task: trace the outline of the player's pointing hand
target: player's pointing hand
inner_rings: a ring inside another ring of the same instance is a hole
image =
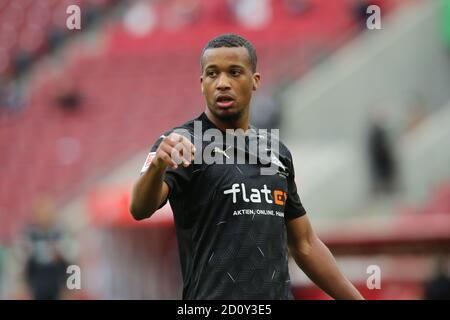
[[[188,167],[194,158],[195,156],[195,146],[187,138],[182,135],[175,133],[171,133],[168,137],[164,136],[156,152],[155,157],[152,164],[161,169],[165,169],[168,167],[175,169],[181,164],[185,167]]]

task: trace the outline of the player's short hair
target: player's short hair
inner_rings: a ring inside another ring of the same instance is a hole
[[[257,56],[255,47],[246,39],[236,34],[228,33],[229,34],[224,34],[217,37],[209,41],[204,48],[202,52],[200,61],[201,65],[201,70],[203,70],[203,57],[206,50],[214,48],[220,48],[225,47],[229,48],[238,47],[245,47],[248,51],[250,63],[252,70],[252,72],[256,72],[257,60]]]

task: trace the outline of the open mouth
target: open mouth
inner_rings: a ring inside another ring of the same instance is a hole
[[[216,99],[216,102],[219,107],[225,108],[233,106],[234,100],[231,96],[227,95],[218,95]]]

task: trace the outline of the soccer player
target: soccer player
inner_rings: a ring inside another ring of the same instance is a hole
[[[248,133],[252,127],[249,123],[251,93],[260,86],[260,75],[257,71],[257,58],[255,49],[250,42],[238,35],[225,34],[211,40],[203,50],[201,58],[201,90],[205,98],[206,106],[205,111],[195,119],[165,133],[155,142],[133,189],[130,210],[136,220],[148,218],[169,199],[174,216],[184,285],[183,290],[183,299],[293,299],[288,269],[288,249],[298,265],[320,288],[335,299],[362,299],[360,293],[339,270],[331,253],[314,232],[298,195],[294,177],[294,167],[292,157],[288,149],[280,142],[276,158],[269,165],[260,160],[256,163],[228,163],[235,153],[243,152],[247,160],[252,153],[249,136],[244,134],[245,146],[241,147],[214,140],[214,144],[200,136],[196,128],[201,127],[201,135],[206,135],[213,130],[229,137],[229,129],[240,129]],[[202,156],[198,146],[216,157],[223,158],[222,162],[198,161]],[[274,166],[278,169],[275,174],[261,174],[263,166]],[[175,129],[184,129],[188,134],[177,133]],[[258,141],[264,139],[264,135],[256,135]]]

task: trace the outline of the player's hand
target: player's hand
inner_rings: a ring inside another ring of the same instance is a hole
[[[160,169],[165,169],[169,167],[176,169],[180,164],[187,168],[195,157],[195,146],[187,138],[182,135],[176,133],[172,133],[166,137],[164,136],[156,152],[155,157],[152,162],[152,166],[153,165]]]

